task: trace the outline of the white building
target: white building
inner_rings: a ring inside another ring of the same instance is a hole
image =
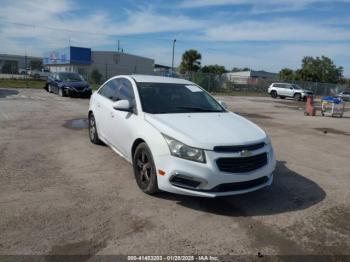
[[[278,79],[278,74],[264,71],[257,71],[252,70],[248,71],[230,72],[223,74],[224,79],[226,80],[234,83],[235,84],[251,84],[253,85],[258,83],[259,79],[264,79],[273,80]]]
[[[44,55],[44,65],[48,67],[51,72],[77,72],[84,76],[87,79],[89,79],[93,70],[97,70],[102,75],[102,79],[105,80],[113,76],[123,74],[152,74],[154,67],[154,60],[152,59],[125,53],[110,51],[93,51],[89,48],[77,47],[70,46],[70,47],[52,51]]]

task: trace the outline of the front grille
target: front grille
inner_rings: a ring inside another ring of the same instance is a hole
[[[264,184],[268,181],[268,177],[265,176],[260,178],[252,180],[242,182],[230,183],[221,184],[209,190],[206,190],[206,192],[227,192],[234,191],[247,190],[252,188],[257,187]]]
[[[217,159],[216,163],[220,171],[227,172],[238,173],[249,172],[260,168],[266,165],[267,163],[267,153],[264,153],[249,157],[239,157],[221,158]]]
[[[243,145],[227,146],[216,146],[212,149],[216,152],[239,152],[244,150],[248,150],[251,151],[259,149],[264,147],[265,145],[265,143],[263,142],[259,143],[247,145]]]

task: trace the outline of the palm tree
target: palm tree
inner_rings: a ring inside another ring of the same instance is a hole
[[[192,49],[185,51],[182,56],[182,61],[180,67],[180,69],[181,73],[197,71],[200,69],[201,62],[200,61],[202,57],[200,53],[196,50]]]

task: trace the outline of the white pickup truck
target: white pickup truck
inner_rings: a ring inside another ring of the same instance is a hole
[[[45,79],[43,80],[47,79],[47,77],[51,74],[49,70],[47,69],[42,69],[40,70],[30,70],[28,71],[28,75],[29,75],[35,79]]]

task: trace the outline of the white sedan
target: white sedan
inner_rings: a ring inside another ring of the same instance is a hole
[[[133,165],[136,182],[141,190],[149,194],[155,193],[160,190],[187,195],[207,197],[225,196],[250,192],[271,185],[276,162],[270,138],[263,130],[248,120],[227,110],[223,102],[218,102],[208,93],[197,85],[187,80],[155,76],[137,75],[113,77],[104,83],[91,97],[88,116],[89,120],[89,134],[91,142],[97,144],[103,142]]]

